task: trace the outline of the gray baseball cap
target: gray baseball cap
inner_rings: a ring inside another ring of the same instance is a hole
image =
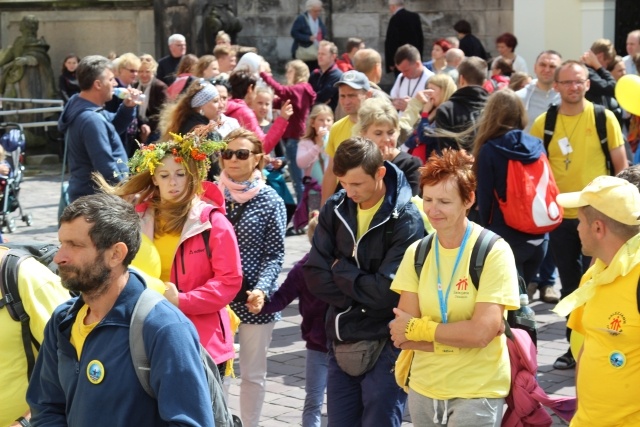
[[[343,84],[345,84],[355,89],[359,90],[363,90],[367,91],[370,90],[370,86],[369,81],[365,74],[354,70],[350,70],[342,74],[340,80],[334,84],[334,87],[338,87]]]

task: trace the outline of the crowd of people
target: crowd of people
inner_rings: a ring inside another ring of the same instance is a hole
[[[629,425],[640,420],[640,405],[626,391],[640,380],[640,315],[635,304],[640,261],[637,257],[640,226],[640,171],[631,165],[640,139],[640,119],[626,112],[615,98],[616,80],[640,66],[640,30],[629,33],[626,57],[618,57],[610,40],[598,39],[580,58],[564,60],[559,52],[545,49],[533,62],[531,77],[526,60],[516,53],[517,37],[507,31],[495,39],[496,56],[492,59],[465,19],[454,23],[451,37],[443,35],[432,43],[429,60],[423,57],[424,39],[419,15],[405,9],[403,0],[389,0],[390,19],[383,56],[358,37],[348,38],[343,55],[328,37],[321,0],[308,0],[291,28],[292,47],[283,82],[273,75],[270,64],[253,48],[237,46],[221,31],[211,55],[188,55],[186,38],[178,33],[168,38],[169,55],[157,60],[148,54],[124,53],[112,61],[99,55],[65,57],[58,87],[66,106],[59,122],[68,154],[70,203],[60,219],[58,273],[34,294],[33,336],[41,346],[30,382],[17,380],[10,406],[0,403],[0,425],[120,425],[139,424],[214,425],[198,345],[208,352],[227,387],[235,356],[234,339],[239,343],[240,417],[244,426],[258,427],[265,397],[268,348],[280,311],[298,296],[307,351],[306,396],[301,425],[319,427],[325,392],[329,426],[400,426],[407,402],[414,425],[500,425],[512,382],[504,318],[537,296],[567,318],[567,341],[575,329],[585,341],[578,355],[570,347],[553,365],[555,369],[577,369],[577,409],[572,426]],[[151,394],[139,383],[129,356],[129,324],[137,299],[147,286],[167,299],[152,309],[142,338],[149,357]],[[308,233],[312,248],[279,285],[287,235]],[[522,194],[520,205],[533,210],[514,223],[512,181],[532,170],[534,195]],[[398,384],[393,371],[401,351],[413,354],[406,383]],[[478,248],[487,239],[482,276],[474,269]],[[396,74],[388,93],[379,86],[384,70]],[[118,400],[103,399],[95,385],[118,393]],[[563,289],[559,296],[554,289],[557,270]],[[561,193],[555,201],[546,197],[548,188]],[[65,303],[65,289],[80,295]],[[536,223],[540,210],[550,217]]]

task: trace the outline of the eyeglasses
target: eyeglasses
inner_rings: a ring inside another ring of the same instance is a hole
[[[586,82],[586,80],[566,80],[562,81],[557,81],[557,84],[565,87],[569,87],[574,85],[580,87],[584,86]]]
[[[128,71],[133,74],[137,74],[139,71],[140,70],[132,69],[125,69]]]
[[[222,159],[226,160],[230,160],[235,155],[238,160],[247,160],[251,154],[256,154],[247,149],[243,149],[235,150],[226,149],[222,151],[220,155],[221,155]]]

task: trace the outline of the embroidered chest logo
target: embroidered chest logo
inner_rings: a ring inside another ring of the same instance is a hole
[[[194,250],[190,250],[189,253],[189,255],[192,255],[205,252],[205,251],[204,247],[203,249]]]
[[[101,383],[104,378],[105,372],[103,364],[97,360],[91,360],[88,365],[86,373],[89,381],[93,384],[97,384]]]
[[[458,280],[458,282],[453,286],[455,286],[454,291],[454,297],[457,298],[467,298],[470,294],[470,292],[468,288],[469,286],[469,280],[467,277],[463,277]]]
[[[620,334],[623,332],[623,328],[626,323],[626,317],[620,312],[615,312],[609,316],[607,326],[607,330],[611,336],[615,336]]]

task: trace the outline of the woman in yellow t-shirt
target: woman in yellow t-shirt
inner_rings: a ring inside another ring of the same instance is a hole
[[[420,276],[416,272],[414,262],[417,242],[409,247],[397,272],[391,288],[401,294],[395,320],[390,325],[392,339],[397,348],[416,351],[410,368],[409,395],[409,406],[414,426],[448,425],[500,426],[504,401],[510,389],[510,366],[503,325],[505,309],[517,309],[519,305],[516,268],[513,255],[507,243],[500,238],[496,241],[486,258],[478,285],[470,282],[469,265],[473,247],[483,228],[467,219],[467,214],[475,199],[476,180],[471,168],[474,159],[464,151],[445,149],[442,156],[433,155],[420,171],[425,213],[436,232]]]

